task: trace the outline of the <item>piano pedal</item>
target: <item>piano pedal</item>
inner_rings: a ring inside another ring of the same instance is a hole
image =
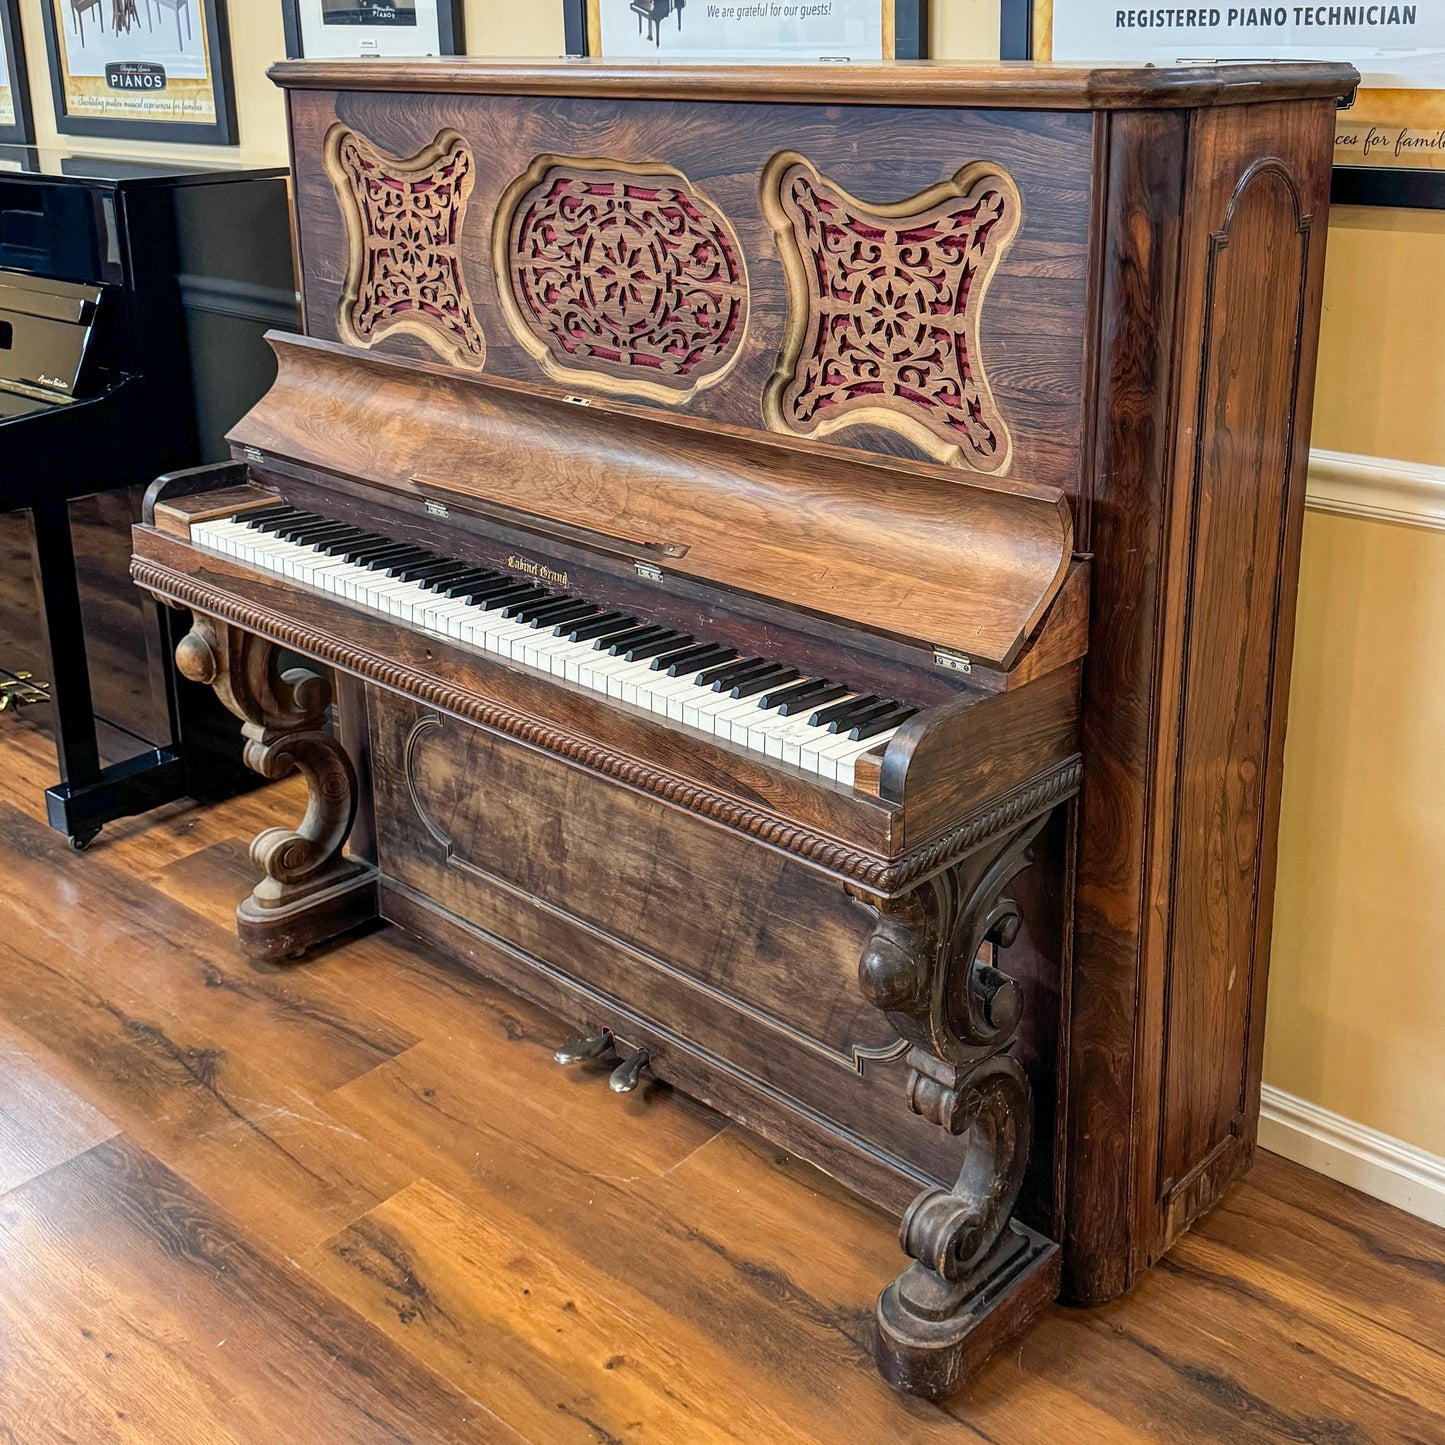
[[[558,1064],[569,1066],[599,1058],[614,1050],[614,1039],[609,1029],[597,1033],[574,1038],[555,1051],[554,1058]]]
[[[630,1092],[636,1089],[643,1071],[650,1063],[650,1054],[646,1048],[639,1048],[627,1057],[612,1073],[609,1083],[611,1090],[619,1094]]]

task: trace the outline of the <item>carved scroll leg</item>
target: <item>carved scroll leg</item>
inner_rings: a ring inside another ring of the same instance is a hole
[[[242,947],[254,958],[275,962],[297,958],[377,917],[378,905],[376,870],[343,855],[357,808],[357,781],[350,759],[325,726],[332,690],[325,679],[304,669],[278,670],[279,649],[271,642],[200,614],[177,649],[177,665],[185,677],[214,687],[223,705],[242,719],[246,764],[263,776],[275,780],[300,771],[308,786],[308,807],[298,829],[268,828],[253,841],[250,857],[265,876],[236,912]]]
[[[883,1291],[877,1306],[878,1365],[885,1379],[899,1390],[937,1400],[948,1396],[995,1351],[1021,1332],[1060,1291],[1060,1247],[1010,1217],[1027,1164],[1032,1106],[1027,1076],[1012,1057],[1000,1054],[971,1071],[955,1070],[919,1049],[911,1051],[916,1111],[934,1118],[940,1110],[952,1131],[966,1135],[966,1158],[953,1190],[932,1189],[919,1195],[903,1219],[900,1234],[903,1250],[916,1262]]]
[[[938,1400],[949,1394],[993,1352],[1021,1332],[1060,1289],[1060,1248],[1012,1218],[1024,1182],[1032,1135],[1032,1094],[1027,1074],[1011,1053],[1023,1017],[1024,1001],[1020,986],[995,964],[1013,942],[1022,923],[1017,904],[1004,893],[1010,881],[1032,861],[1032,844],[1048,819],[1043,813],[875,912],[877,923],[860,959],[860,985],[868,1000],[886,1012],[901,1037],[909,1041],[909,1106],[916,1113],[964,1140],[962,1168],[952,1189],[928,1189],[916,1199],[902,1221],[901,1246],[915,1262],[881,1294],[877,1309],[879,1371],[896,1389]]]

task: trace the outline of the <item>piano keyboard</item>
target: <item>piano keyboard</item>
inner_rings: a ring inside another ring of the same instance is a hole
[[[474,645],[761,754],[851,786],[857,758],[883,744],[916,709],[702,639],[524,581],[501,570],[481,568],[311,513],[280,504],[191,525],[192,542],[387,615],[411,626]]]

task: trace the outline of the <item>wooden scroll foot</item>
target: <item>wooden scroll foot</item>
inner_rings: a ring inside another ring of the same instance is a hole
[[[917,1111],[934,1118],[936,1104],[946,1128],[967,1134],[965,1163],[952,1190],[934,1189],[920,1194],[904,1217],[900,1232],[902,1247],[916,1262],[883,1291],[877,1305],[878,1365],[883,1377],[898,1390],[940,1400],[958,1388],[993,1352],[1023,1331],[1059,1291],[1061,1271],[1059,1246],[1009,1217],[1027,1164],[1030,1105],[1028,1080],[1012,1058],[1002,1054],[971,1071],[954,1071],[917,1049],[910,1052],[914,1096],[932,1094]]]
[[[269,641],[200,614],[177,649],[177,665],[186,678],[212,686],[223,704],[242,719],[246,764],[264,777],[275,780],[300,771],[308,786],[308,808],[298,829],[270,828],[253,841],[250,857],[265,876],[238,909],[238,931],[243,947],[253,958],[273,962],[295,959],[377,917],[378,897],[375,869],[343,855],[357,809],[357,779],[348,756],[325,726],[332,688],[325,678],[304,669],[278,670],[279,649]]]
[[[1032,1133],[1033,1095],[1026,1072],[1010,1053],[1024,1013],[1019,985],[997,966],[998,954],[1013,942],[1021,923],[1018,907],[1003,891],[1032,858],[1032,843],[1048,818],[1042,815],[879,910],[877,925],[860,958],[861,989],[910,1044],[908,1102],[913,1111],[962,1139],[963,1163],[953,1187],[926,1190],[914,1201],[901,1223],[901,1244],[914,1263],[881,1293],[877,1308],[877,1355],[880,1372],[896,1389],[936,1400],[950,1394],[995,1351],[1023,1330],[1060,1289],[1060,1247],[1012,1218],[1027,1168]]]

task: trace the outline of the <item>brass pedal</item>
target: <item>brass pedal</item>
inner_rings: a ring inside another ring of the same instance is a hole
[[[0,680],[0,713],[13,712],[22,707],[50,702],[49,684],[45,682],[34,682],[30,672],[19,672]]]
[[[609,1030],[603,1030],[597,1033],[572,1039],[554,1052],[554,1059],[558,1064],[569,1066],[599,1058],[611,1051],[614,1046],[613,1036]]]
[[[627,1093],[636,1089],[640,1081],[640,1076],[651,1060],[649,1052],[646,1048],[639,1048],[625,1059],[613,1072],[609,1081],[610,1088],[617,1093]]]

